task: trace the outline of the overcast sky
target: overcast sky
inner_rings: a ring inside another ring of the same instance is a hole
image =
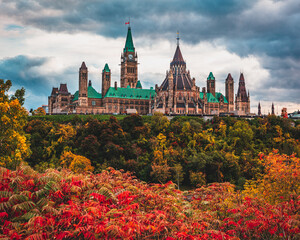
[[[257,113],[257,105],[260,100],[263,114],[270,112],[272,101],[275,105],[275,112],[280,113],[282,107],[287,107],[289,112],[300,109],[300,0],[154,0],[28,0],[0,0],[0,78],[12,80],[13,86],[12,91],[23,86],[26,90],[25,108],[36,108],[47,103],[52,87],[58,87],[60,83],[67,83],[69,91],[73,94],[78,88],[78,69],[84,60],[89,70],[89,76],[96,90],[100,91],[101,72],[106,62],[112,71],[112,83],[120,80],[120,56],[125,43],[127,28],[125,24],[130,16],[134,44],[138,54],[139,68],[139,77],[145,89],[163,82],[176,48],[176,31],[180,32],[180,45],[182,53],[192,77],[196,77],[196,84],[201,88],[206,86],[206,79],[210,71],[216,76],[216,90],[225,93],[224,80],[230,72],[235,80],[235,94],[237,91],[239,72],[245,73],[246,89],[250,91],[251,103],[251,112]]]

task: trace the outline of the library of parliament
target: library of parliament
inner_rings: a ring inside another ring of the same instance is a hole
[[[49,114],[113,114],[136,113],[143,115],[159,112],[170,115],[218,115],[222,113],[227,114],[246,115],[250,113],[250,94],[246,92],[245,81],[243,73],[240,74],[237,93],[234,97],[234,80],[230,73],[227,75],[225,82],[225,96],[221,93],[216,91],[216,80],[212,72],[209,73],[207,79],[207,86],[201,89],[196,84],[195,78],[192,78],[190,72],[186,67],[186,63],[183,58],[179,44],[179,39],[177,36],[177,45],[173,59],[170,64],[170,67],[160,86],[156,85],[155,88],[144,89],[140,80],[138,80],[138,56],[133,43],[131,28],[128,27],[126,42],[121,57],[120,82],[119,87],[116,81],[111,87],[111,71],[107,63],[102,70],[102,87],[101,92],[92,87],[92,82],[88,78],[88,68],[83,61],[79,70],[79,89],[73,95],[68,91],[67,84],[60,84],[59,88],[53,87],[51,94],[48,98],[48,110]]]

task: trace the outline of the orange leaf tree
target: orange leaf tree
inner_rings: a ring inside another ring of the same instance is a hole
[[[289,156],[285,155],[279,155],[276,151],[265,156],[261,153],[260,157],[264,162],[265,169],[265,173],[262,178],[256,181],[248,181],[245,187],[245,194],[250,196],[254,196],[263,198],[271,203],[275,203],[289,200],[293,196],[299,196],[300,192],[300,158],[298,158],[293,155]]]

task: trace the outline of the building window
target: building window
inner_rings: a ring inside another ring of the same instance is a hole
[[[96,105],[96,101],[92,101],[92,106],[95,106]]]

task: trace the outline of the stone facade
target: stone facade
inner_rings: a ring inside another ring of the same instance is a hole
[[[128,31],[125,47],[124,46],[123,52],[121,56],[121,88],[125,88],[128,86],[135,89],[138,81],[138,69],[137,54],[134,47],[132,38],[131,29],[129,26]]]
[[[207,86],[202,88],[202,93],[196,83],[195,78],[192,78],[190,72],[186,67],[186,63],[183,58],[179,44],[179,38],[177,38],[177,45],[175,53],[169,69],[166,73],[166,77],[160,86],[156,85],[155,88],[143,89],[141,83],[138,79],[138,61],[137,54],[135,50],[132,37],[131,29],[129,26],[126,41],[121,55],[120,80],[120,88],[115,81],[113,88],[111,85],[111,71],[106,63],[102,71],[102,94],[92,87],[92,82],[88,80],[88,69],[84,61],[79,69],[79,90],[73,94],[69,93],[66,84],[61,84],[59,89],[53,87],[51,95],[48,99],[49,114],[70,114],[74,113],[79,114],[117,114],[130,113],[147,114],[157,112],[161,112],[165,114],[180,115],[197,115],[201,114],[218,115],[222,113],[234,113],[240,115],[244,115],[250,113],[250,96],[246,94],[245,81],[243,74],[240,76],[238,92],[235,99],[235,112],[234,109],[234,81],[230,73],[228,75],[225,81],[225,96],[221,93],[216,91],[216,79],[211,71],[206,81]]]
[[[146,114],[151,113],[151,107],[154,101],[155,92],[153,88],[147,89],[143,89],[141,83],[138,79],[138,68],[137,55],[133,43],[131,29],[129,26],[126,41],[121,57],[121,64],[120,87],[117,86],[117,82],[115,82],[114,87],[111,87],[111,71],[106,63],[102,72],[102,93],[100,93],[93,88],[91,80],[88,83],[88,69],[84,61],[79,69],[79,90],[72,95],[68,92],[66,84],[61,84],[60,90],[57,88],[53,88],[51,95],[48,99],[49,114],[116,114],[131,113]]]
[[[170,69],[167,71],[165,79],[159,88],[156,84],[156,98],[155,96],[153,111],[157,111],[161,112],[165,114],[201,114],[202,104],[200,99],[199,88],[195,84],[195,79],[190,77],[190,72],[186,70],[186,64],[182,56],[180,48],[178,43],[173,59],[173,60],[170,64]]]
[[[183,59],[179,44],[179,37],[178,40],[176,50],[172,61],[170,64],[170,69],[167,71],[166,76],[160,87],[156,86],[156,96],[154,100],[153,112],[158,111],[165,114],[184,115],[189,115],[208,114],[217,115],[221,113],[227,113],[234,110],[234,104],[233,99],[234,93],[233,80],[230,74],[228,76],[225,83],[227,98],[221,93],[215,91],[216,87],[216,79],[211,71],[207,79],[207,87],[202,88],[202,92],[200,92],[200,88],[195,84],[195,78],[191,78],[190,73],[186,68],[186,63]],[[230,104],[227,100],[230,99]]]
[[[229,112],[233,112],[234,110],[234,81],[230,73],[229,73],[225,81],[225,96],[227,100],[229,105],[228,106],[228,110]]]
[[[60,84],[60,87],[58,88],[53,88],[51,94],[48,98],[48,111],[54,114],[61,113],[68,113],[69,111],[69,107],[72,102],[72,96],[69,92],[67,88],[67,84]]]
[[[248,94],[247,94],[245,85],[245,81],[243,73],[240,74],[239,83],[238,92],[237,92],[235,104],[236,110],[236,114],[239,115],[246,115],[250,113],[250,95],[248,90]]]

